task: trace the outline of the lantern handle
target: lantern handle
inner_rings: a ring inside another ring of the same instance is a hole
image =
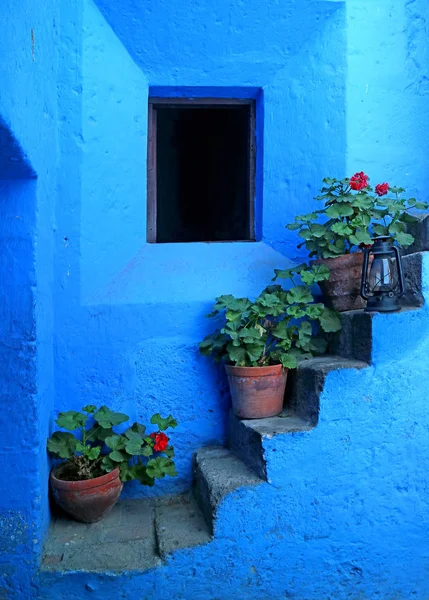
[[[399,293],[398,297],[402,297],[405,293],[405,287],[403,273],[402,264],[400,255],[398,247],[393,245],[393,249],[395,253],[397,264],[397,266],[399,277],[400,295]]]
[[[361,285],[360,295],[361,295],[363,299],[367,300],[369,299],[365,292],[365,288],[367,273],[368,265],[369,253],[369,249],[364,249],[364,257],[362,270]]]

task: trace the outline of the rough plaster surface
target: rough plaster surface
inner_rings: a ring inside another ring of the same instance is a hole
[[[191,485],[191,454],[198,446],[226,442],[227,398],[224,375],[199,357],[194,346],[209,327],[203,317],[216,293],[257,294],[275,267],[285,267],[298,256],[296,235],[283,229],[295,214],[311,210],[321,177],[367,169],[375,180],[392,180],[427,200],[428,121],[426,115],[428,88],[427,2],[422,1],[362,0],[271,3],[193,0],[189,3],[97,0],[102,15],[90,0],[31,1],[21,6],[6,0],[0,6],[4,27],[0,44],[0,62],[1,170],[2,181],[1,260],[2,297],[1,384],[3,396],[2,447],[0,598],[151,598],[155,596],[216,600],[267,598],[275,594],[299,600],[426,597],[426,462],[428,439],[425,396],[428,316],[426,309],[379,317],[372,321],[371,368],[355,371],[333,371],[325,377],[317,428],[309,432],[263,437],[260,447],[270,482],[226,496],[218,513],[217,538],[208,546],[174,553],[163,567],[137,577],[72,574],[31,580],[47,517],[47,461],[43,448],[53,419],[54,389],[56,411],[102,402],[144,419],[164,406],[182,417],[176,444],[181,477],[155,488],[155,494],[182,490]],[[145,244],[146,116],[148,93],[164,94],[255,97],[257,104],[257,244],[149,245]],[[427,295],[427,264],[423,262],[423,293]],[[151,492],[130,487],[129,496]],[[37,183],[16,179],[37,174]],[[368,338],[356,349],[368,352]],[[20,169],[8,168],[12,156]]]

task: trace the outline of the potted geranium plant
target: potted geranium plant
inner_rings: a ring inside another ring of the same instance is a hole
[[[340,180],[332,178],[324,178],[321,193],[316,199],[324,203],[322,208],[311,213],[295,217],[295,222],[287,225],[287,229],[299,231],[298,235],[304,240],[298,247],[305,246],[316,263],[325,265],[329,268],[331,275],[329,279],[321,283],[321,288],[329,305],[340,311],[364,308],[365,302],[360,296],[360,283],[363,259],[361,248],[372,244],[373,236],[388,235],[401,246],[406,247],[414,241],[413,236],[406,232],[406,225],[418,219],[407,212],[411,209],[426,209],[428,205],[413,198],[407,200],[403,196],[404,188],[392,187],[387,183],[377,184],[374,191],[369,184],[369,177],[362,171],[350,177]]]
[[[323,334],[341,329],[339,314],[320,303],[315,303],[310,286],[329,277],[329,270],[324,265],[316,265],[310,268],[304,264],[292,269],[278,270],[275,277],[291,279],[291,289],[284,289],[279,285],[270,285],[254,300],[226,295],[218,297],[213,311],[208,317],[221,317],[222,326],[199,343],[201,353],[225,362],[235,415],[244,419],[269,417],[281,413],[288,369],[296,368],[298,361],[325,352],[327,342]],[[299,274],[301,282],[296,281]]]
[[[169,437],[163,432],[169,427],[174,428],[178,424],[172,416],[163,419],[159,414],[152,415],[151,422],[158,430],[147,435],[145,425],[135,423],[121,433],[115,433],[113,427],[121,425],[130,419],[126,414],[114,412],[105,406],[98,409],[93,405],[88,405],[82,408],[82,412],[75,411],[61,412],[55,422],[59,427],[69,431],[55,431],[48,440],[47,447],[50,454],[54,457],[64,461],[51,470],[50,483],[53,498],[62,509],[77,520],[89,523],[98,521],[110,511],[120,495],[124,482],[136,479],[142,484],[152,486],[157,478],[177,475],[173,461],[174,449],[169,444]]]

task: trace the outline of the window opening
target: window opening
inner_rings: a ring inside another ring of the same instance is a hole
[[[149,100],[148,180],[148,241],[160,243],[175,242],[226,241],[254,240],[255,120],[254,100],[198,99],[194,100],[165,98]]]

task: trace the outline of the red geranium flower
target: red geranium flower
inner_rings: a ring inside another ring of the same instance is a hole
[[[389,185],[388,183],[385,183],[381,184],[377,184],[375,188],[375,191],[378,196],[382,196],[387,194],[389,190]]]
[[[167,448],[169,440],[169,437],[165,435],[165,434],[161,432],[162,433],[154,433],[150,434],[150,437],[155,439],[154,450],[157,452],[161,452],[165,450]]]
[[[368,183],[368,176],[363,172],[358,172],[351,177],[350,182],[350,187],[354,190],[359,191],[367,187]]]

